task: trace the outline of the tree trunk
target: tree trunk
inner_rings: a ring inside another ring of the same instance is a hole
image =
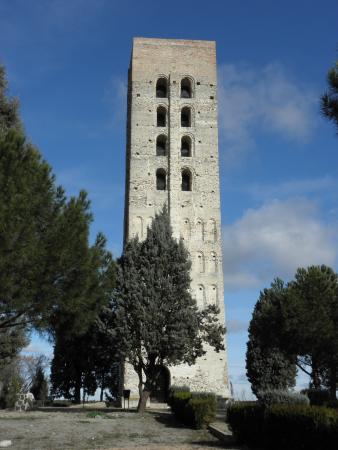
[[[82,375],[78,376],[76,381],[75,388],[74,397],[74,401],[76,404],[80,404],[81,402],[81,376]]]
[[[100,402],[103,402],[104,385],[105,384],[104,381],[104,374],[102,374],[101,381],[100,399]]]
[[[140,397],[137,409],[138,414],[139,413],[144,413],[144,412],[146,408],[146,404],[148,399],[150,395],[150,391],[146,390],[143,390]]]

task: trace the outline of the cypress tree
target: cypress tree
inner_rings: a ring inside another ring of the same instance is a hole
[[[194,364],[196,358],[204,354],[203,342],[207,342],[217,350],[223,349],[224,328],[218,321],[218,309],[213,305],[202,311],[198,310],[197,305],[190,292],[190,270],[191,264],[188,253],[182,240],[176,241],[173,237],[167,208],[165,206],[161,213],[157,214],[147,232],[147,237],[142,243],[136,238],[127,242],[122,256],[119,261],[115,302],[112,306],[115,313],[113,328],[122,353],[138,374],[140,398],[139,411],[144,409],[148,397],[155,387],[162,366],[171,366],[183,363]]]

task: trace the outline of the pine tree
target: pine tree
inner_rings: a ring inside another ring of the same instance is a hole
[[[336,65],[329,70],[327,77],[328,87],[329,85],[328,91],[322,95],[321,100],[321,106],[323,115],[329,120],[334,122],[338,130],[338,62],[336,62]]]
[[[105,390],[105,378],[109,373],[115,360],[114,351],[110,334],[106,327],[105,320],[115,283],[115,263],[110,252],[105,249],[106,240],[102,234],[98,235],[94,246],[87,248],[88,228],[84,227],[83,232],[83,240],[77,240],[71,235],[67,237],[80,245],[74,253],[74,257],[77,259],[75,277],[71,284],[71,292],[64,289],[65,295],[64,303],[54,317],[54,354],[51,367],[51,373],[52,395],[65,397],[73,400],[78,404],[81,400],[80,396],[82,388],[83,395],[94,395],[98,386]]]
[[[140,243],[137,238],[130,240],[126,245],[119,263],[115,302],[112,306],[115,313],[115,319],[112,327],[116,333],[121,351],[138,375],[140,396],[139,411],[144,409],[148,397],[155,387],[161,368],[182,363],[194,364],[196,358],[205,354],[203,342],[207,342],[218,351],[223,348],[223,340],[224,328],[218,322],[218,309],[214,306],[209,306],[206,310],[200,311],[190,293],[190,261],[182,240],[177,241],[173,238],[167,207],[163,211],[156,215],[148,231],[146,240]]]
[[[271,285],[270,289],[264,289],[259,298],[255,306],[253,314],[249,327],[249,340],[247,344],[246,363],[247,376],[254,394],[259,396],[259,392],[272,389],[286,389],[295,386],[296,369],[295,358],[280,349],[281,304],[284,300],[286,295],[287,289],[282,280],[276,279]]]
[[[336,400],[336,392],[338,377],[338,277],[331,267],[323,266],[311,266],[307,268],[299,268],[295,275],[295,279],[289,284],[288,293],[282,308],[283,318],[283,346],[289,352],[297,355],[298,366],[311,377],[312,387],[319,388],[324,385],[329,388],[332,400]]]
[[[44,407],[44,403],[48,396],[48,383],[42,366],[38,365],[36,369],[30,390],[30,392],[34,395],[34,399]]]

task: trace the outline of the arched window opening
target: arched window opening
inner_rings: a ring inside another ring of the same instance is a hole
[[[217,272],[217,257],[215,252],[211,252],[210,257],[209,272],[213,273],[216,272]]]
[[[205,263],[204,256],[202,252],[197,252],[197,258],[196,263],[198,272],[200,273],[204,273],[205,271]]]
[[[166,110],[163,106],[159,106],[157,109],[157,127],[165,127],[166,125]]]
[[[156,97],[159,98],[167,98],[167,80],[164,78],[160,78],[157,80],[156,87]]]
[[[196,295],[197,305],[200,306],[204,306],[206,305],[205,296],[205,289],[203,285],[198,285]]]
[[[188,107],[183,107],[181,111],[181,127],[191,127],[191,109]]]
[[[159,190],[166,190],[166,173],[164,169],[157,169],[156,174],[156,189]]]
[[[189,78],[183,78],[181,82],[181,98],[191,98],[192,96],[191,82]]]
[[[167,138],[165,135],[161,135],[157,137],[156,142],[156,155],[159,156],[166,156],[167,152],[166,153],[167,145]]]
[[[189,240],[191,235],[191,229],[190,222],[188,218],[186,218],[183,220],[182,231],[183,229],[182,236],[184,240]]]
[[[218,290],[216,285],[212,285],[211,284],[209,293],[210,303],[218,306],[219,305],[218,298]]]
[[[189,170],[186,169],[182,171],[182,182],[181,187],[182,191],[191,191],[192,184],[191,181],[191,174]]]
[[[197,239],[202,240],[204,240],[204,230],[203,221],[200,219],[197,220],[196,229],[196,235]]]
[[[188,136],[183,136],[181,139],[181,156],[184,157],[191,157],[191,138]]]

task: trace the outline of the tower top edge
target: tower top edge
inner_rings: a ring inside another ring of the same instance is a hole
[[[155,38],[133,37],[133,48],[134,48],[140,45],[147,45],[152,46],[150,45],[163,46],[183,46],[202,47],[207,48],[205,47],[216,48],[216,41],[206,40],[197,40],[175,39],[159,38]]]

